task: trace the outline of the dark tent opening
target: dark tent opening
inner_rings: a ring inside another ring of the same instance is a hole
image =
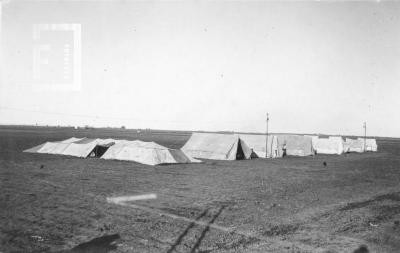
[[[243,149],[242,150],[241,140],[239,140],[238,143],[236,156],[236,160],[242,160],[246,159]]]
[[[92,151],[89,156],[90,157],[96,158],[100,158],[108,149],[108,148],[114,144],[115,143],[110,143],[112,144],[102,145],[97,145]]]

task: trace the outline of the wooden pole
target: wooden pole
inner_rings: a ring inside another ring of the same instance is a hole
[[[366,131],[367,125],[366,127],[366,123],[365,121],[363,125],[364,129],[364,153],[366,150]]]
[[[268,129],[269,117],[269,113],[267,113],[266,126],[266,154],[265,158],[268,158]]]

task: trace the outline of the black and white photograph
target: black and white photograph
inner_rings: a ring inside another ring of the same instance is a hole
[[[400,1],[370,0],[353,1],[337,0],[304,1],[250,0],[0,0],[0,253],[260,253],[267,252],[308,253],[400,253],[400,66]]]

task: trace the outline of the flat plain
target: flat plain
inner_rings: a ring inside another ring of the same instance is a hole
[[[23,153],[23,150],[45,142],[65,139],[73,136],[78,137],[108,138],[153,141],[171,148],[180,148],[189,138],[190,132],[120,130],[116,129],[84,129],[4,126],[0,128],[0,252],[219,252],[364,252],[362,244],[372,252],[400,252],[400,140],[392,138],[377,138],[379,152],[373,153],[334,155],[318,155],[311,157],[286,157],[282,159],[258,159],[235,161],[205,161],[200,164],[188,164],[149,166],[136,163],[92,158],[85,159],[54,155]],[[150,193],[156,194],[158,198],[129,202],[124,206],[107,202],[107,197],[140,195]]]

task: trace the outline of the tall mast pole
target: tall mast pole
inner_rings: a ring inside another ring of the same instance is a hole
[[[268,131],[269,117],[269,113],[267,113],[266,124],[266,156],[264,157],[268,158]]]
[[[364,151],[366,151],[366,131],[367,125],[366,127],[366,122],[363,123],[364,133]]]

